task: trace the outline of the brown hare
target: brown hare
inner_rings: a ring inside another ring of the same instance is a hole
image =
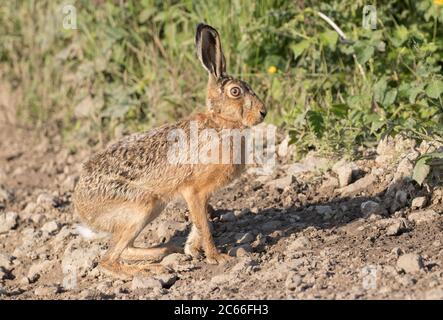
[[[134,240],[149,222],[153,221],[172,198],[181,195],[187,203],[193,225],[185,245],[185,253],[196,256],[203,250],[208,263],[215,264],[225,261],[228,257],[217,250],[214,243],[208,218],[208,202],[212,193],[230,182],[239,175],[244,168],[244,164],[233,163],[171,163],[168,159],[168,149],[171,143],[168,134],[175,130],[181,130],[189,134],[191,124],[195,123],[199,130],[210,129],[219,132],[224,129],[245,129],[262,122],[266,114],[266,108],[247,83],[226,74],[225,59],[222,50],[218,32],[209,25],[199,24],[196,31],[196,46],[198,57],[209,76],[207,88],[206,112],[198,114],[173,124],[167,124],[158,128],[126,137],[94,156],[85,163],[74,195],[74,207],[83,222],[95,230],[107,232],[112,235],[110,247],[100,264],[105,270],[117,275],[132,275],[142,272],[160,272],[165,271],[158,261],[175,249],[167,246],[148,248],[133,247]],[[125,260],[138,261],[138,264],[124,264]]]

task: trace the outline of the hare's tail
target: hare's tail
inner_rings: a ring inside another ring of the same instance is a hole
[[[84,225],[81,224],[77,224],[76,227],[76,233],[80,235],[82,237],[87,240],[96,240],[105,238],[110,236],[110,234],[109,233],[101,232],[97,232]]]

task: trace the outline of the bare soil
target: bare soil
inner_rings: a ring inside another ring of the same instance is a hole
[[[361,160],[355,161],[352,182],[343,188],[339,186],[336,174],[330,168],[337,161],[312,157],[301,164],[311,164],[310,169],[297,172],[291,162],[282,159],[271,176],[258,176],[250,171],[215,195],[210,202],[214,209],[212,221],[216,245],[234,257],[225,265],[207,265],[204,260],[194,260],[183,254],[172,254],[161,262],[172,267],[174,273],[157,276],[117,280],[102,273],[97,264],[109,244],[106,237],[87,240],[80,236],[76,227],[79,222],[72,209],[71,195],[83,161],[99,148],[83,146],[74,151],[68,149],[57,135],[37,135],[28,131],[4,126],[0,130],[0,218],[6,230],[0,233],[0,299],[443,299],[443,248],[442,187],[421,187],[406,177],[412,167],[401,168],[407,156],[416,157],[426,146],[407,146],[394,155],[377,154],[375,150],[364,150]],[[181,200],[172,202],[159,218],[146,228],[137,240],[137,245],[146,246],[171,241],[183,245],[190,227],[187,208]],[[412,208],[412,200],[423,195],[426,201],[420,208]]]

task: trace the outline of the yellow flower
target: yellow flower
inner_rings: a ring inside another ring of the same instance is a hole
[[[443,5],[443,0],[433,0],[433,3],[436,5]]]
[[[267,71],[269,74],[273,74],[277,72],[277,67],[273,66],[270,66],[267,70]]]

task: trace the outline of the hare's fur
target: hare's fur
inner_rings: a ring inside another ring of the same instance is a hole
[[[207,101],[208,111],[173,124],[168,124],[149,131],[128,136],[95,155],[84,164],[83,170],[75,191],[74,200],[75,209],[84,222],[96,230],[112,233],[112,244],[100,265],[114,274],[134,274],[147,271],[162,272],[164,268],[156,263],[169,253],[178,250],[170,246],[149,248],[138,248],[133,245],[135,239],[148,223],[155,219],[172,198],[181,195],[188,205],[193,226],[185,246],[185,252],[194,256],[199,254],[203,250],[209,263],[220,263],[227,259],[226,255],[219,253],[214,244],[208,219],[208,202],[212,193],[234,179],[242,172],[244,165],[231,163],[225,164],[172,164],[168,162],[168,132],[179,129],[189,134],[191,121],[197,122],[199,130],[211,128],[218,132],[224,129],[235,128],[243,128],[254,125],[262,121],[266,112],[263,104],[256,96],[247,84],[226,75],[223,56],[218,33],[211,27],[200,24],[197,28],[197,35],[196,39],[199,58],[209,74]],[[234,86],[241,88],[242,96],[233,98],[226,91]],[[129,265],[122,263],[121,259],[144,261],[146,263]]]

